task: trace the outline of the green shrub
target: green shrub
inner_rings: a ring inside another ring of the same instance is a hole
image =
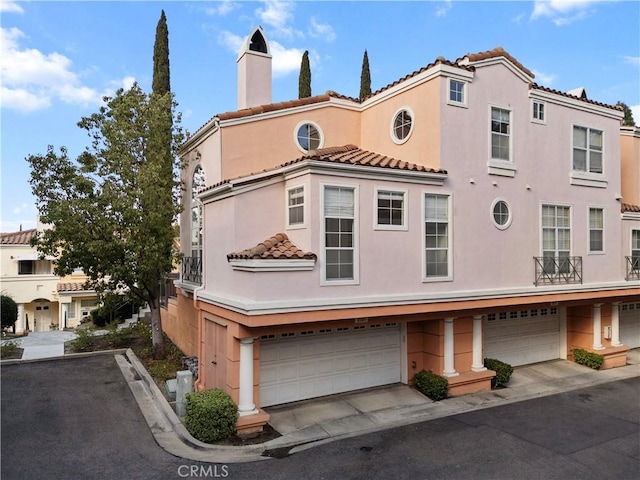
[[[441,400],[447,398],[448,394],[448,381],[446,378],[429,371],[423,370],[415,374],[414,379],[416,388],[423,394],[435,401]]]
[[[513,372],[513,368],[511,365],[496,359],[486,358],[484,360],[484,365],[487,369],[492,370],[496,372],[495,383],[496,381],[496,386],[504,386],[508,383]]]
[[[18,343],[14,341],[7,341],[0,346],[0,358],[4,357],[8,357],[12,355],[17,349],[18,347]]]
[[[127,345],[131,336],[131,329],[127,327],[126,328],[118,329],[118,323],[114,323],[107,326],[107,332],[104,336],[111,346],[115,348],[119,348]]]
[[[76,352],[82,352],[90,350],[93,346],[95,342],[94,332],[94,328],[90,326],[86,327],[82,327],[76,328],[76,338],[70,342]]]
[[[2,330],[13,327],[17,319],[18,315],[18,307],[16,303],[11,296],[4,294],[0,295],[0,308],[1,322],[0,326]]]
[[[599,354],[593,353],[581,348],[574,348],[572,352],[574,360],[578,364],[586,366],[596,370],[600,369],[604,362],[604,356]]]
[[[186,428],[194,438],[206,443],[210,443],[227,438],[235,434],[238,415],[238,407],[230,396],[220,389],[211,389],[186,395],[186,414],[184,423]]]

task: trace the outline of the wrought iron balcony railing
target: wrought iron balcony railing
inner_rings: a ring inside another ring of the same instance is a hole
[[[640,256],[626,256],[626,277],[625,277],[627,281],[634,280],[640,280]]]
[[[201,285],[202,281],[202,261],[201,257],[184,257],[182,261],[182,281],[188,282]]]
[[[535,286],[543,285],[572,284],[582,283],[582,257],[534,257],[535,269]]]

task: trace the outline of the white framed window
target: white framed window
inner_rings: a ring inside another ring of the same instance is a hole
[[[491,135],[491,159],[509,162],[512,161],[511,148],[511,111],[507,109],[498,107],[492,106],[491,111],[490,129]]]
[[[589,241],[589,253],[604,253],[604,209],[600,207],[590,207],[588,215],[589,229],[588,235]]]
[[[632,268],[636,271],[640,269],[640,230],[631,230],[631,254]]]
[[[316,123],[308,121],[303,121],[296,126],[294,130],[294,140],[298,148],[304,153],[321,148],[324,143],[324,136],[322,130]]]
[[[497,198],[492,202],[491,209],[491,218],[494,224],[498,229],[503,230],[507,229],[510,225],[512,220],[512,213],[511,208],[508,202],[501,198]]]
[[[68,308],[68,314],[67,319],[71,320],[76,318],[77,301],[76,300],[72,300]]]
[[[383,230],[407,230],[407,191],[403,190],[380,188],[375,188],[374,224],[376,229]]]
[[[193,171],[191,187],[191,195],[190,200],[191,216],[190,229],[191,257],[202,258],[202,253],[203,235],[202,206],[197,197],[198,193],[206,186],[204,170],[201,165],[197,165]]]
[[[324,285],[354,284],[358,282],[358,256],[357,187],[353,186],[331,185],[323,185],[323,200],[322,204],[323,224],[322,232],[323,256],[324,265],[322,279]]]
[[[550,274],[557,273],[558,269],[563,273],[568,273],[570,269],[571,243],[571,207],[563,205],[552,205],[544,204],[542,207],[541,222],[542,228],[542,246],[543,266],[544,272]]]
[[[451,206],[450,195],[424,193],[424,234],[423,281],[451,280],[452,276],[451,239],[450,210]]]
[[[391,137],[395,144],[404,144],[409,138],[413,130],[414,122],[414,115],[412,110],[407,107],[403,107],[394,114],[391,125]]]
[[[448,79],[448,90],[447,103],[451,105],[462,106],[467,106],[467,83],[459,80],[453,79]]]
[[[287,226],[290,228],[301,228],[305,226],[305,189],[303,185],[292,187],[286,190],[287,204]]]
[[[600,130],[574,125],[573,130],[573,171],[600,175],[604,173],[603,162],[603,132]]]
[[[534,99],[531,103],[532,111],[531,110],[532,118],[531,116],[533,122],[538,123],[546,124],[546,102],[539,100]]]

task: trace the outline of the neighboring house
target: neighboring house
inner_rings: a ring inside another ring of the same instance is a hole
[[[574,346],[604,353],[607,367],[625,364],[628,347],[639,347],[640,283],[635,261],[640,255],[640,208],[626,203],[627,196],[640,206],[640,178],[621,185],[621,153],[621,109],[589,99],[583,88],[568,94],[535,84],[534,74],[501,48],[449,61],[441,58],[360,100],[333,93],[279,103],[271,102],[271,53],[263,31],[257,27],[247,39],[238,57],[238,111],[216,115],[186,140],[181,150],[187,194],[181,219],[182,270],[176,298],[163,313],[163,328],[187,354],[200,357],[198,389],[218,387],[228,391],[240,407],[239,429],[250,428],[267,421],[263,407],[395,382],[410,383],[415,373],[425,368],[448,378],[452,394],[488,389],[494,372],[485,370],[483,359],[489,356],[517,365],[569,357]],[[638,167],[637,129],[630,136]]]
[[[97,306],[97,296],[94,290],[85,290],[84,285],[86,276],[81,272],[62,278],[53,274],[52,258],[40,259],[36,248],[30,246],[30,241],[37,234],[38,229],[29,229],[16,232],[0,234],[0,291],[10,295],[18,305],[18,319],[15,325],[16,333],[37,332],[77,327],[88,313]]]

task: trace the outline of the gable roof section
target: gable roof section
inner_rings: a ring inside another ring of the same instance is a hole
[[[250,260],[254,259],[267,260],[277,260],[279,259],[284,260],[299,259],[314,260],[317,258],[316,254],[309,252],[305,252],[290,241],[285,233],[278,233],[255,246],[235,253],[231,253],[227,255],[228,261],[233,260]]]
[[[494,49],[473,54],[469,53],[463,57],[456,60],[456,63],[461,64],[466,60],[472,63],[502,57],[506,59],[527,76],[533,79],[535,77],[534,73],[522,65],[519,61],[500,46],[494,48]]]
[[[23,230],[18,232],[2,233],[0,235],[0,244],[5,245],[30,245],[30,241],[37,234],[37,229],[33,229]]]
[[[311,151],[306,155],[297,158],[270,169],[266,169],[259,172],[254,172],[248,175],[226,180],[205,188],[199,192],[202,193],[230,183],[249,183],[268,178],[270,173],[274,176],[278,175],[281,169],[306,162],[317,162],[353,166],[358,166],[409,172],[432,173],[446,176],[447,171],[442,169],[435,169],[397,159],[381,154],[364,150],[352,144],[342,146],[335,146]]]

